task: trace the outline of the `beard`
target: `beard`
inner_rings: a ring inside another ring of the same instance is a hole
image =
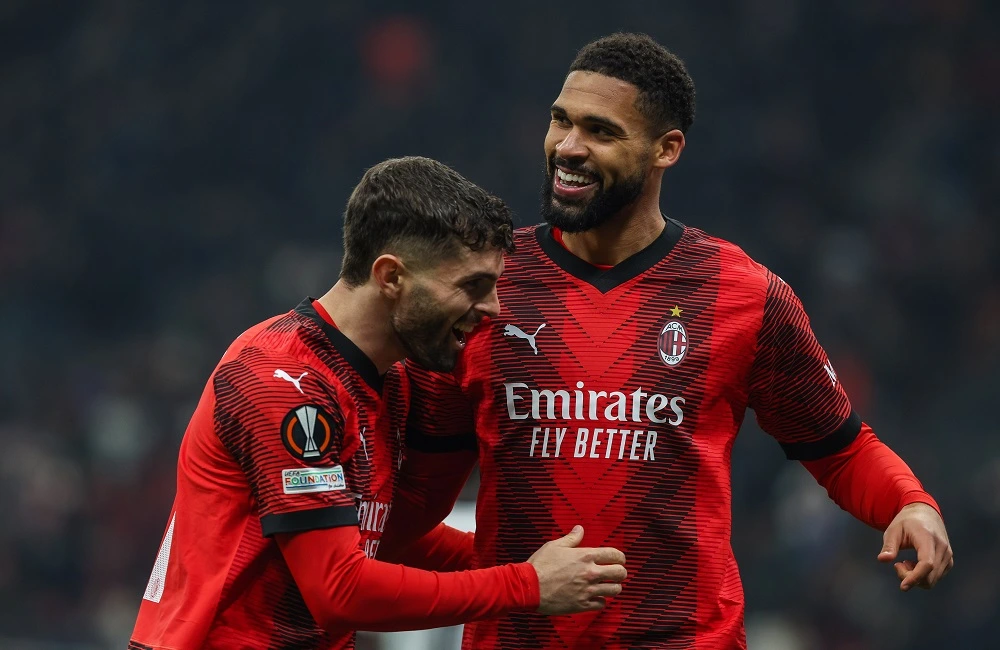
[[[405,349],[407,357],[428,370],[439,372],[449,372],[457,365],[458,353],[454,348],[452,342],[453,336],[448,317],[443,310],[437,308],[429,291],[417,285],[409,298],[401,302],[390,316],[390,325]]]
[[[554,194],[553,185],[556,162],[568,169],[573,168],[560,158],[546,166],[542,196],[541,215],[547,223],[564,231],[572,233],[590,230],[604,224],[624,208],[635,201],[641,193],[645,183],[645,175],[641,169],[636,174],[629,176],[605,189],[599,177],[594,196],[586,202],[569,201]]]

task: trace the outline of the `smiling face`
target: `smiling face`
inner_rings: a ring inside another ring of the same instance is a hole
[[[628,82],[594,72],[574,71],[568,75],[561,92],[551,109],[552,117],[544,145],[546,160],[546,178],[542,194],[542,215],[548,223],[568,232],[580,232],[599,226],[636,200],[643,192],[652,167],[654,139],[649,122],[636,108],[639,90]]]
[[[496,317],[499,313],[496,283],[503,270],[503,252],[496,248],[489,247],[475,252],[464,247],[460,255],[446,258],[438,263],[411,273],[407,289],[401,295],[392,312],[390,322],[393,330],[405,349],[406,356],[429,370],[444,372],[454,369],[460,353],[466,342],[466,334],[470,332],[486,317]]]

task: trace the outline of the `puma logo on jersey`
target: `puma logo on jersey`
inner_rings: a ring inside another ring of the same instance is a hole
[[[285,371],[281,369],[276,369],[273,374],[273,378],[279,378],[292,383],[301,394],[305,394],[300,385],[301,380],[309,373],[304,371],[297,379],[292,377]]]
[[[836,386],[838,381],[836,372],[834,370],[830,361],[826,361],[823,367],[832,382],[833,386]]]
[[[512,336],[527,340],[536,355],[538,354],[538,350],[535,339],[541,329],[545,327],[546,323],[542,323],[535,331],[534,334],[527,334],[522,330],[516,326],[511,324],[506,325],[503,332],[504,336]]]

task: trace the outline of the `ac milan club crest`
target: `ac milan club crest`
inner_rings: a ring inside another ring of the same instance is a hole
[[[678,321],[670,321],[665,324],[658,337],[658,352],[661,359],[666,365],[672,367],[678,365],[685,357],[689,347],[688,337],[685,327]]]

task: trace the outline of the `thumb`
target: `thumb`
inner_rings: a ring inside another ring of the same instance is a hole
[[[901,541],[902,531],[900,526],[890,526],[885,532],[883,545],[877,559],[881,562],[891,562],[896,558]]]
[[[576,525],[569,533],[555,542],[559,545],[571,548],[576,547],[582,542],[584,531],[581,525]]]

